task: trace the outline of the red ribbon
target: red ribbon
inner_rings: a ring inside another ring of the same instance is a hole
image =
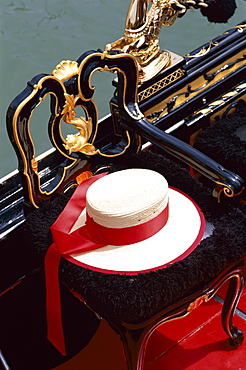
[[[65,356],[66,352],[64,336],[62,324],[62,318],[60,298],[59,276],[58,272],[61,257],[97,249],[106,245],[127,245],[136,243],[146,239],[152,236],[163,228],[168,219],[168,206],[157,216],[147,222],[134,226],[120,229],[108,228],[98,224],[87,214],[85,225],[74,231],[69,233],[77,219],[86,205],[86,193],[90,185],[97,180],[108,173],[104,173],[92,177],[86,180],[79,185],[63,211],[51,228],[54,243],[49,248],[46,254],[44,263],[46,287],[46,304],[47,326],[47,337],[60,353]]]

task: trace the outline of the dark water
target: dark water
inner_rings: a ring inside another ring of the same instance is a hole
[[[16,157],[8,138],[5,127],[5,116],[8,105],[15,96],[25,88],[26,82],[39,73],[50,73],[59,62],[66,59],[75,60],[86,50],[101,48],[107,43],[115,40],[122,36],[130,0],[60,0],[22,0],[1,0],[0,19],[0,150],[1,157],[0,170],[0,178],[16,168],[17,164]],[[225,24],[212,24],[197,10],[190,10],[183,18],[176,20],[175,24],[168,28],[163,28],[161,32],[161,47],[183,55],[191,51],[245,19],[246,15],[246,0],[237,0],[238,8],[235,15]],[[38,108],[35,112],[31,121],[31,129],[37,149],[37,155],[50,147],[46,132],[47,128],[48,106],[44,101],[44,108]],[[97,88],[95,100],[98,106],[100,118],[108,113],[108,103],[113,91],[111,87],[112,74],[103,74],[98,72],[93,83]]]

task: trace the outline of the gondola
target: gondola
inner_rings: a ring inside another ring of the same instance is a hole
[[[190,1],[178,2],[153,1],[150,8],[146,8],[146,1],[132,0],[126,20],[126,29],[123,38],[106,45],[104,49],[86,51],[75,61],[65,60],[56,65],[51,74],[39,74],[28,81],[27,86],[10,104],[7,113],[7,128],[10,140],[16,152],[19,165],[18,170],[1,180],[1,223],[0,227],[1,241],[1,319],[4,325],[2,330],[0,360],[4,369],[52,369],[67,362],[80,352],[88,347],[98,331],[100,320],[85,306],[65,288],[61,286],[64,307],[72,310],[63,319],[69,341],[67,357],[61,356],[46,339],[45,326],[45,312],[42,262],[31,251],[25,239],[26,219],[31,219],[33,212],[54,199],[58,194],[63,195],[75,187],[83,174],[95,174],[109,168],[127,163],[133,154],[148,152],[163,156],[192,174],[195,179],[211,191],[211,197],[222,207],[232,207],[245,216],[245,163],[234,165],[234,148],[231,162],[228,153],[223,156],[223,150],[213,153],[209,145],[207,150],[202,135],[220,123],[235,119],[238,140],[244,141],[246,90],[246,20],[235,26],[184,56],[180,56],[172,52],[159,50],[159,33],[161,25],[170,26],[178,16],[182,16],[192,7],[200,10],[211,22],[225,22],[235,11],[235,2]],[[48,131],[52,149],[37,157],[30,129],[32,115],[44,99],[50,98],[50,113]],[[95,87],[91,85],[91,76],[98,71],[108,71],[113,73],[114,94],[109,103],[111,113],[99,121],[97,108],[93,99]],[[242,291],[244,301],[238,309],[245,328],[245,295]],[[62,132],[62,121],[73,131],[65,137]],[[155,359],[148,357],[150,369]],[[86,334],[80,335],[84,326]],[[124,360],[118,368],[125,367]],[[80,116],[81,107],[85,117]],[[238,369],[242,365],[238,359]]]

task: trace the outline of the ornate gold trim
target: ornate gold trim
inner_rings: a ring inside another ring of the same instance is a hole
[[[179,69],[175,71],[169,75],[165,77],[156,83],[152,85],[146,89],[138,93],[138,102],[140,102],[146,99],[163,89],[167,86],[174,82],[183,76],[184,76],[184,72],[181,67]]]
[[[200,110],[195,113],[196,115],[201,114],[205,115],[212,111],[212,109],[210,108],[206,108],[201,110]]]
[[[203,303],[208,301],[209,299],[207,294],[204,295],[199,297],[194,301],[190,303],[187,309],[188,312],[190,313],[195,309],[201,305]]]
[[[223,95],[223,97],[227,98],[228,97],[232,97],[238,94],[238,92],[234,91],[230,91],[232,92],[229,92]]]
[[[246,83],[245,83],[238,85],[237,88],[240,89],[246,88]]]
[[[38,172],[38,165],[37,161],[35,157],[34,156],[31,160],[31,166],[34,172]]]
[[[145,112],[145,116],[152,121],[156,118],[168,113],[168,111],[177,107],[184,103],[188,98],[195,96],[199,93],[206,89],[208,85],[212,86],[218,82],[222,78],[227,76],[238,68],[245,64],[245,58],[242,50],[236,55],[232,57],[225,62],[213,68],[205,75],[203,75],[194,80],[190,85],[187,85],[178,92],[174,93],[167,98],[163,100],[155,106],[151,107],[148,111]],[[208,78],[209,75],[212,78]]]
[[[210,41],[208,44],[207,48],[205,48],[205,46],[202,47],[199,52],[193,55],[189,53],[189,54],[186,55],[187,58],[197,58],[201,57],[205,55],[210,51],[213,46],[217,46],[220,44],[217,42]]]
[[[230,30],[234,29],[238,29],[236,30],[241,33],[244,31],[243,28],[246,28],[246,25],[238,25],[236,26],[235,26],[231,28],[230,29]],[[223,34],[228,34],[229,32],[228,31]]]
[[[64,81],[78,74],[78,63],[75,61],[67,60],[63,60],[58,64],[52,72],[51,74],[55,77],[61,81]]]
[[[23,169],[22,174],[26,177],[29,197],[31,203],[35,208],[39,208],[34,199],[33,189],[31,179],[28,171],[29,167],[27,161],[24,151],[21,145],[17,129],[18,124],[24,124],[17,119],[19,116],[20,112],[23,108],[36,94],[38,90],[42,88],[43,82],[50,78],[60,82],[56,77],[52,76],[46,76],[41,78],[38,83],[33,86],[33,90],[29,96],[27,97],[20,103],[15,112],[12,121],[12,125],[15,144],[16,144],[23,161]],[[37,179],[39,190],[41,194],[49,195],[55,191],[59,187],[60,183],[50,192],[43,191],[40,186],[40,178],[38,172],[38,164],[35,158],[35,147],[30,132],[30,120],[32,116],[34,111],[46,97],[47,95],[52,94],[57,97],[51,92],[44,96],[32,111],[29,118],[27,122],[28,137],[32,145],[32,152],[33,157],[31,161],[31,167],[35,174]],[[64,168],[64,172],[61,181],[61,183],[65,175],[66,170],[74,164],[72,162],[70,165]],[[57,103],[55,108],[57,112]],[[62,86],[63,90],[65,88]]]
[[[207,108],[202,109],[196,112],[195,115],[202,114],[204,115],[209,113],[213,111],[212,108],[208,108],[211,107],[215,107],[224,104],[228,98],[233,97],[239,94],[241,90],[246,88],[246,82],[235,87],[233,91],[230,91],[222,95],[220,100],[215,101],[208,104]]]
[[[215,194],[216,192],[217,194],[218,201],[220,204],[220,199],[222,191],[223,191],[224,195],[228,197],[233,197],[235,194],[233,189],[228,185],[220,182],[221,181],[216,181],[216,184],[219,186],[214,189]]]
[[[63,119],[66,123],[74,125],[74,128],[78,129],[79,133],[78,135],[69,134],[66,138],[64,146],[66,150],[68,150],[70,156],[72,152],[80,152],[86,154],[95,154],[96,152],[94,145],[88,142],[92,134],[93,128],[92,122],[92,118],[90,117],[87,119],[83,117],[76,117],[76,114],[74,110],[76,106],[76,102],[78,101],[79,97],[65,93],[66,102],[63,109],[62,114],[64,114]]]
[[[88,79],[91,90],[95,90],[91,83],[91,79],[96,70],[102,71],[107,70],[105,71],[109,71],[112,73],[119,72],[123,75],[125,83],[127,80],[126,73],[118,67],[114,67],[110,68],[106,65],[102,68],[97,68],[93,70]],[[122,53],[117,55],[111,55],[103,53],[94,53],[94,56],[98,56],[102,59],[106,58],[105,57],[105,56],[109,59],[114,59],[112,60],[120,59],[124,57],[131,58],[133,61],[137,69],[137,63],[135,58],[131,55],[126,53]],[[135,106],[136,110],[137,116],[134,116],[134,119],[139,119],[144,118],[144,116],[137,105]],[[78,94],[81,99],[85,101],[90,101],[91,99],[84,96],[79,83],[79,92]],[[84,59],[79,68],[79,75],[80,77],[80,73],[83,68],[84,64],[87,62],[90,57],[90,54],[88,57]],[[130,116],[132,115],[127,106],[125,100],[123,102],[124,108],[128,113]],[[137,88],[135,88],[135,97],[134,99],[137,103]],[[123,94],[124,100],[125,98],[126,84],[124,84],[124,89]],[[138,85],[138,79],[136,79],[135,83],[137,87]]]
[[[218,106],[224,103],[224,100],[220,99],[221,100],[218,100],[208,104],[208,106],[213,106],[211,107],[215,106]]]

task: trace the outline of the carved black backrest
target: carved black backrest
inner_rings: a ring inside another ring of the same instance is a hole
[[[118,79],[123,81],[124,89],[118,99],[125,106],[136,99],[133,95],[137,90],[137,71],[133,57],[122,55],[112,55],[94,51],[85,52],[77,61],[62,61],[51,74],[41,74],[34,77],[27,85],[24,91],[13,100],[9,107],[7,115],[7,127],[10,138],[18,157],[20,174],[21,172],[25,201],[36,208],[40,202],[51,197],[54,193],[62,190],[76,175],[80,171],[88,165],[88,159],[92,156],[100,156],[111,159],[123,154],[128,150],[138,150],[139,144],[137,135],[130,133],[126,130],[117,133],[117,137],[111,138],[104,149],[95,146],[97,141],[103,141],[102,134],[98,138],[98,112],[93,97],[95,89],[91,84],[91,77],[96,70],[107,70],[117,73]],[[60,156],[60,164],[58,172],[50,185],[45,187],[41,185],[39,164],[35,157],[35,148],[30,130],[31,118],[35,110],[47,96],[51,97],[50,109],[51,113],[48,126],[49,137],[52,145]],[[63,137],[61,127],[63,121],[79,130],[77,135],[68,135],[66,139]],[[82,107],[85,112],[85,117],[76,117],[75,107]]]
[[[138,103],[138,68],[135,58],[128,54],[113,52],[87,51],[76,61],[62,61],[50,75],[37,75],[28,83],[26,89],[14,99],[9,108],[7,115],[7,124],[9,135],[17,154],[19,162],[19,168],[22,178],[25,201],[33,206],[38,207],[40,202],[49,198],[56,192],[63,190],[76,176],[80,172],[86,170],[91,162],[98,162],[107,164],[114,161],[114,158],[124,154],[128,151],[139,151],[141,144],[141,137],[155,144],[194,168],[214,182],[227,196],[232,196],[241,192],[245,185],[244,180],[232,172],[228,171],[219,164],[184,142],[168,134],[148,121],[140,110]],[[35,149],[30,130],[30,123],[33,112],[48,95],[52,96],[50,106],[51,114],[48,127],[50,140],[60,158],[60,165],[49,186],[42,185],[40,180],[39,165],[35,157]],[[106,70],[117,74],[118,81],[116,98],[117,104],[112,109],[112,119],[110,125],[114,125],[109,135],[108,126],[99,127],[98,122],[97,108],[93,100],[95,88],[91,85],[91,77],[96,70],[102,71]],[[61,125],[63,121],[74,126],[79,131],[78,135],[68,135],[66,139],[62,135]],[[75,107],[82,107],[85,112],[85,117],[76,117]]]

